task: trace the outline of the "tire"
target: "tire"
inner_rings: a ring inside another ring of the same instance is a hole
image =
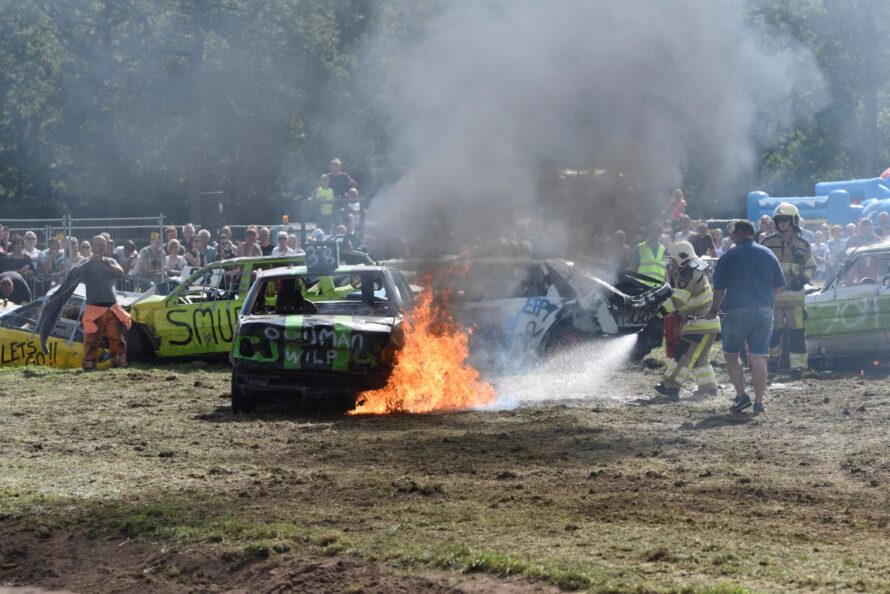
[[[587,335],[579,330],[568,324],[563,323],[550,330],[547,336],[542,343],[540,351],[543,358],[551,357],[571,349],[579,345],[586,340]]]
[[[125,338],[126,342],[126,357],[128,364],[135,362],[149,360],[154,358],[154,350],[144,331],[139,328],[135,323],[126,334]]]
[[[252,397],[251,399],[250,393],[238,384],[235,372],[233,370],[231,382],[231,404],[232,412],[235,416],[240,413],[249,413],[254,411],[256,403]]]

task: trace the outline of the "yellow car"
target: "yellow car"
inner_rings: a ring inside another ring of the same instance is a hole
[[[229,355],[239,311],[250,288],[260,271],[283,266],[302,266],[307,263],[304,255],[277,257],[249,257],[235,258],[211,263],[189,274],[182,283],[165,296],[156,295],[144,296],[133,303],[129,309],[134,323],[127,335],[127,356],[130,361],[152,358],[221,358]],[[365,253],[346,251],[340,253],[340,257],[349,264],[373,264],[372,260]],[[317,297],[327,296],[328,290],[338,289],[319,280],[320,291]]]
[[[85,295],[83,285],[80,285],[67,301],[47,340],[48,353],[43,352],[40,343],[40,337],[33,332],[47,297],[43,297],[22,306],[7,306],[0,314],[0,364],[7,366],[39,365],[60,368],[80,368],[83,355],[83,330],[80,321]],[[138,297],[137,293],[117,292],[119,302],[125,306]],[[102,349],[97,367],[110,367],[110,358],[107,350]]]

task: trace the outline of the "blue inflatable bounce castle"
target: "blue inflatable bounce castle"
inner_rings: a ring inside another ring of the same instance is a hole
[[[808,223],[819,224],[823,223],[844,225],[868,216],[875,221],[879,212],[890,212],[890,167],[880,177],[865,179],[831,182],[820,182],[816,184],[813,197],[772,197],[761,191],[750,192],[747,197],[747,215],[749,220],[756,222],[764,214],[771,216],[776,206],[783,202],[789,202],[797,206],[803,219]]]

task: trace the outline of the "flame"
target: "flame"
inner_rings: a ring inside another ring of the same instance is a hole
[[[432,290],[426,289],[420,296],[410,317],[403,322],[405,345],[396,355],[394,369],[385,388],[360,394],[357,408],[350,414],[388,414],[396,412],[425,413],[436,411],[461,409],[492,403],[496,395],[494,388],[480,379],[480,373],[468,363],[468,334],[446,312],[448,297],[447,292],[434,302]]]

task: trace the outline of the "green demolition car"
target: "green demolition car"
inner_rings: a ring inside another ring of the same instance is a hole
[[[227,356],[231,348],[235,324],[245,297],[260,271],[283,266],[305,266],[308,257],[313,257],[313,250],[307,247],[308,255],[277,257],[249,257],[235,258],[211,263],[190,274],[181,284],[165,296],[152,295],[141,298],[131,305],[130,312],[134,323],[127,336],[127,354],[130,361],[154,358],[222,358]],[[356,265],[374,264],[365,253],[344,251],[339,256],[343,262]],[[336,293],[337,288],[326,281],[316,278],[317,290],[309,298],[326,298]]]
[[[807,347],[812,366],[816,368],[830,368],[857,360],[878,361],[890,357],[890,245],[883,244],[850,250],[843,265],[825,285],[821,290],[806,297],[807,319],[806,323]]]

